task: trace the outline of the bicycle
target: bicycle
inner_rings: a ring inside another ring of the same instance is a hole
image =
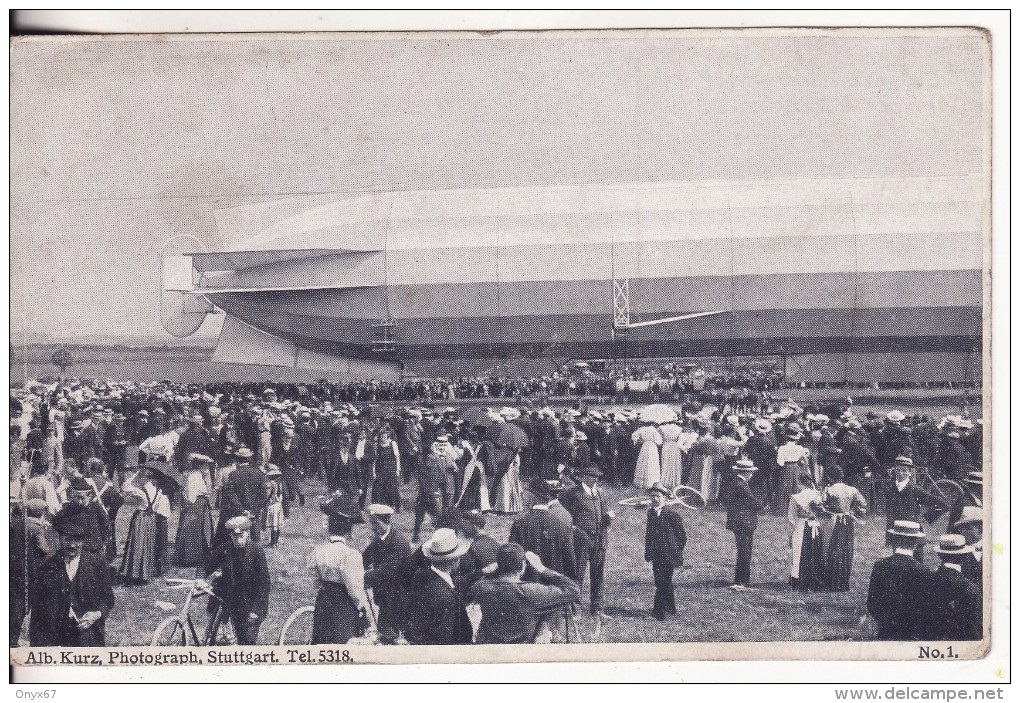
[[[933,495],[944,507],[948,511],[964,494],[966,490],[961,484],[952,479],[947,478],[935,479],[927,468],[919,467],[916,470],[915,481],[918,487]]]
[[[311,644],[312,638],[315,608],[312,604],[298,607],[287,619],[283,626],[279,640],[279,645],[304,645]],[[377,631],[378,625],[376,611],[370,599],[369,605],[371,616],[368,627],[363,635],[352,639],[350,643],[371,644],[377,643]]]
[[[209,583],[201,579],[188,579],[168,578],[169,588],[173,590],[188,589],[188,593],[179,614],[169,617],[158,624],[154,631],[150,642],[151,646],[217,646],[234,644],[236,641],[222,601],[213,591]],[[203,596],[216,600],[216,605],[200,638],[190,611],[194,600]]]

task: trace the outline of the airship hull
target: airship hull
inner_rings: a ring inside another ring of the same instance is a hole
[[[282,207],[287,216],[267,227],[266,205],[252,218],[261,228],[195,260],[202,277],[194,289],[234,319],[324,363],[331,358],[353,374],[453,372],[472,373],[523,360],[539,360],[544,364],[574,358],[713,356],[819,356],[807,366],[826,378],[852,372],[863,380],[904,380],[940,372],[948,380],[977,377],[982,337],[983,265],[983,191],[976,179],[931,182],[908,179],[884,184],[837,183],[598,186],[523,192],[512,190],[386,194],[308,208]],[[244,212],[221,217],[221,225],[245,230]],[[231,360],[243,360],[244,352],[235,344]],[[843,355],[842,363],[831,363],[824,355]],[[615,294],[625,282],[625,300]]]

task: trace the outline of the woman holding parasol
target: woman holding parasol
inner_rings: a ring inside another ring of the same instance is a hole
[[[529,442],[527,435],[520,427],[508,422],[501,422],[490,428],[491,445],[492,449],[490,455],[495,468],[494,478],[495,491],[492,510],[499,513],[514,514],[524,510],[523,491],[520,480],[520,452]]]
[[[169,463],[149,462],[144,464],[124,482],[122,489],[127,499],[133,499],[139,506],[131,519],[123,558],[119,573],[121,577],[130,582],[144,582],[162,574],[166,565],[168,537],[168,522],[171,512],[169,496],[180,490],[178,483],[171,475]]]

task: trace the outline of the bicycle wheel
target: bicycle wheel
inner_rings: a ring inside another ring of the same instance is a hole
[[[950,479],[941,479],[934,482],[934,492],[936,497],[941,500],[947,509],[952,507],[958,499],[963,496],[964,490],[959,484]]]
[[[296,644],[311,644],[314,615],[314,606],[303,606],[294,611],[286,621],[281,632],[279,645]]]
[[[157,647],[189,646],[187,627],[180,617],[170,617],[160,623],[154,631],[151,639],[150,646]]]

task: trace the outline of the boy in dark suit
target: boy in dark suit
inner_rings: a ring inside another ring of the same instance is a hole
[[[578,573],[574,542],[573,528],[550,514],[549,504],[553,499],[554,492],[561,486],[560,482],[536,477],[528,488],[538,502],[527,512],[512,523],[508,541],[514,542],[537,554],[546,566],[573,579],[577,579]]]
[[[758,524],[758,514],[763,508],[763,504],[752,492],[749,483],[750,479],[758,469],[749,459],[740,459],[735,464],[733,469],[735,476],[726,495],[727,513],[726,528],[734,533],[736,544],[735,585],[748,585],[750,581],[750,570],[753,547],[753,536]]]
[[[683,565],[683,552],[687,539],[681,515],[665,503],[670,493],[661,483],[655,482],[649,490],[653,505],[648,509],[645,542],[645,560],[651,562],[656,590],[653,605],[653,615],[660,620],[665,620],[667,616],[677,615],[673,586],[673,571]]]

